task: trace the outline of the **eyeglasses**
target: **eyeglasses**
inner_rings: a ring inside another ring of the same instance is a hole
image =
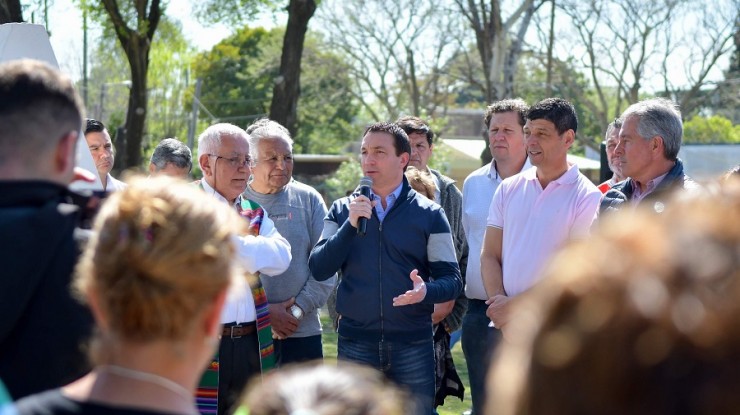
[[[220,156],[215,154],[208,154],[208,156],[216,157],[217,160],[222,159],[226,161],[230,167],[235,168],[244,167],[248,167],[252,165],[252,159],[248,156],[243,157],[245,158],[237,157],[229,158]]]

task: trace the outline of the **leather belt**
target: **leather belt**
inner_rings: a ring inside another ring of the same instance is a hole
[[[222,337],[238,338],[244,336],[252,334],[256,332],[256,322],[246,323],[228,326],[224,326],[222,330]]]

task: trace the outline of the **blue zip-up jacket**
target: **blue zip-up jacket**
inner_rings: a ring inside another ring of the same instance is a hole
[[[661,182],[650,194],[646,195],[642,202],[650,201],[652,203],[659,203],[663,204],[668,196],[677,189],[692,190],[698,188],[698,184],[685,174],[682,161],[678,158],[675,164],[669,171]],[[612,187],[603,197],[600,206],[600,214],[621,209],[625,203],[629,202],[633,199],[634,189],[636,185],[633,179],[629,178]]]
[[[341,318],[339,325],[339,334],[346,337],[369,341],[413,341],[433,338],[431,316],[434,304],[456,299],[463,287],[449,225],[441,207],[412,190],[404,176],[401,193],[381,223],[374,210],[367,224],[367,231],[364,237],[357,236],[357,230],[349,222],[349,204],[357,194],[334,201],[325,221],[322,238],[313,249],[309,259],[309,266],[315,279],[322,280],[329,278],[340,268],[342,277],[338,288],[336,309]],[[422,303],[396,307],[392,306],[392,299],[414,288],[409,275],[414,268],[426,283],[427,293]]]

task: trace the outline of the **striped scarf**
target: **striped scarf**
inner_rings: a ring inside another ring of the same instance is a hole
[[[274,368],[275,364],[274,348],[270,320],[267,297],[258,275],[254,275],[255,284],[252,288],[252,292],[254,300],[257,318],[256,321],[260,352],[260,358],[262,373]],[[260,228],[264,215],[264,209],[257,203],[242,197],[238,210],[240,215],[249,220],[250,223],[248,231],[250,235],[259,235]]]
[[[267,298],[263,287],[257,274],[253,274],[247,278],[250,283],[257,317],[256,322],[260,354],[261,372],[265,373],[275,367],[274,349]],[[217,414],[219,366],[219,358],[217,353],[201,377],[196,393],[196,402],[199,413],[204,414]],[[264,215],[264,211],[260,205],[252,201],[240,197],[241,201],[237,207],[238,213],[249,221],[248,234],[255,236],[259,235],[261,225]],[[197,185],[203,190],[202,184],[198,180]]]

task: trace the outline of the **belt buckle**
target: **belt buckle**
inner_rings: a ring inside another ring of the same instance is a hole
[[[240,324],[236,324],[238,325],[231,326],[230,329],[230,338],[234,339],[235,338],[240,338],[243,336],[234,336],[234,329],[236,328],[240,328],[244,327]]]

